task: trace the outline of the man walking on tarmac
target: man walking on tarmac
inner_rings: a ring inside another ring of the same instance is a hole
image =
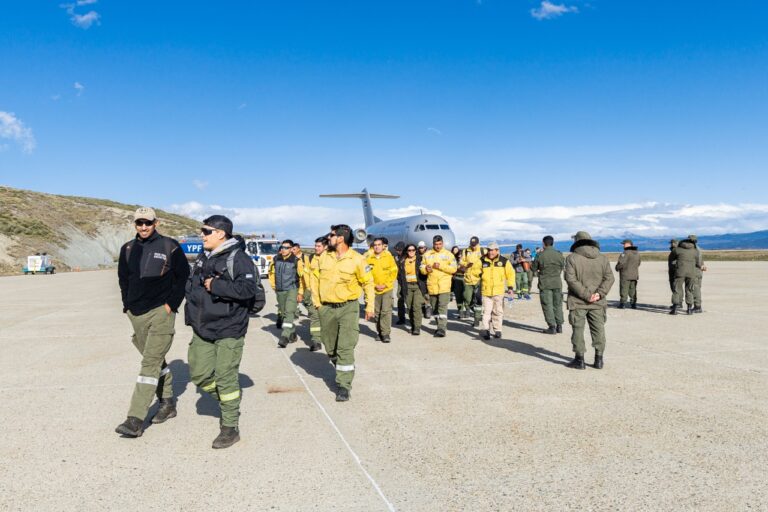
[[[424,291],[423,300],[424,298],[423,313],[423,318],[430,319],[433,313],[431,303],[430,305],[429,295],[427,291],[426,284],[428,276],[423,274],[419,271],[419,279],[423,282],[424,286],[422,287]],[[419,241],[417,245],[417,254],[422,260],[427,251],[427,247],[425,241]]]
[[[619,272],[620,278],[620,298],[619,309],[624,309],[628,300],[632,309],[637,309],[637,284],[639,277],[639,267],[641,264],[641,259],[638,250],[629,239],[625,239],[622,243],[624,251],[619,257],[615,270]]]
[[[141,207],[134,214],[136,237],[121,247],[118,264],[118,276],[124,313],[128,316],[134,330],[132,341],[142,356],[141,368],[134,389],[126,421],[116,428],[116,432],[127,437],[140,437],[143,432],[143,424],[154,394],[159,398],[159,409],[152,419],[152,423],[161,423],[177,415],[172,386],[172,374],[164,359],[171,346],[175,330],[175,315],[184,298],[184,289],[189,272],[189,266],[179,244],[173,239],[160,235],[157,231],[158,220],[153,208]]]
[[[530,267],[531,261],[530,257],[526,257],[522,244],[517,244],[515,252],[511,256],[512,264],[516,274],[516,292],[519,299],[525,298],[526,300],[530,300],[529,289],[528,275],[527,271]]]
[[[539,252],[533,263],[532,271],[537,278],[540,292],[540,303],[548,328],[543,332],[547,334],[562,333],[563,316],[562,301],[562,275],[565,265],[565,259],[560,251],[554,249],[554,238],[548,235],[543,238],[544,249]]]
[[[584,355],[585,351],[584,326],[588,324],[595,353],[594,368],[599,369],[603,368],[603,359],[606,343],[605,329],[607,302],[606,297],[615,280],[607,257],[600,253],[599,243],[593,240],[587,232],[579,230],[574,237],[574,243],[571,247],[571,253],[566,260],[565,279],[568,286],[568,296],[569,322],[572,327],[572,342],[575,358],[566,366],[577,369],[585,369]]]
[[[697,255],[696,260],[696,277],[693,282],[692,289],[694,304],[693,313],[703,313],[702,304],[702,296],[701,292],[703,276],[703,272],[707,271],[707,268],[703,261],[702,253],[698,245],[698,240],[697,235],[691,234],[687,238],[692,241],[695,247]]]
[[[477,302],[478,290],[480,283],[481,275],[483,271],[479,261],[485,256],[487,251],[481,248],[479,244],[479,238],[476,236],[471,236],[469,247],[461,251],[461,256],[459,266],[459,270],[464,273],[464,288],[462,301],[467,309],[460,311],[460,318],[473,318],[473,327],[479,327],[483,309]]]
[[[352,230],[347,224],[332,225],[329,237],[329,249],[317,258],[317,263],[314,267],[311,290],[314,304],[318,309],[322,331],[322,338],[327,353],[335,367],[337,388],[336,401],[349,401],[355,369],[355,359],[354,352],[359,336],[359,296],[364,291],[366,305],[365,319],[370,320],[374,315],[374,287],[373,278],[363,256],[351,248],[354,239]]]
[[[329,241],[326,236],[316,238],[314,246],[314,254],[306,255],[304,270],[302,277],[304,288],[304,303],[307,308],[310,320],[310,329],[311,341],[308,348],[313,352],[322,349],[322,329],[317,308],[313,305],[311,288],[313,272],[317,271],[317,264],[321,255],[327,250]]]
[[[186,323],[192,327],[193,335],[188,352],[191,380],[200,388],[214,397],[221,405],[220,433],[212,443],[214,449],[227,448],[240,440],[238,424],[241,395],[239,383],[239,367],[249,320],[249,310],[254,300],[264,300],[256,295],[261,289],[257,285],[258,276],[252,260],[245,252],[239,249],[237,239],[232,237],[233,224],[226,216],[214,215],[204,220],[201,230],[204,250],[195,263],[187,285],[185,316]]]
[[[397,265],[391,253],[385,249],[383,238],[375,238],[373,244],[373,253],[367,257],[366,262],[372,273],[375,291],[375,305],[374,312],[379,340],[385,343],[390,343],[391,339],[392,306],[393,298],[392,293],[398,272]]]
[[[427,289],[430,296],[430,304],[437,321],[437,328],[434,337],[445,337],[447,329],[447,309],[449,301],[452,282],[452,276],[457,270],[456,258],[443,245],[443,239],[441,235],[434,235],[433,240],[433,248],[425,253],[422,259],[420,270],[422,274],[427,276]]]
[[[515,273],[508,259],[499,255],[499,245],[494,242],[488,245],[488,252],[477,264],[482,268],[481,275],[481,286],[483,315],[481,329],[481,335],[484,340],[490,340],[492,330],[494,338],[501,338],[501,334],[503,322],[504,294],[506,290],[511,296],[514,292],[515,280]]]
[[[695,303],[694,290],[695,283],[700,267],[700,253],[697,248],[695,242],[688,238],[679,242],[677,247],[672,252],[672,259],[670,263],[674,263],[675,269],[675,291],[673,295],[673,306],[669,314],[676,315],[678,310],[682,307],[683,299],[687,304],[687,313],[692,315]]]
[[[269,268],[268,275],[271,286],[276,293],[278,306],[278,317],[276,325],[278,329],[283,328],[278,343],[278,348],[285,348],[289,343],[297,340],[295,329],[295,323],[297,316],[297,304],[303,300],[304,287],[301,278],[304,271],[302,260],[293,253],[293,242],[289,240],[283,240],[280,245],[279,254],[273,258]]]

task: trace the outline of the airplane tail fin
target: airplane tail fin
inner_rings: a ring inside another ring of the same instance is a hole
[[[321,194],[320,197],[331,198],[358,198],[362,200],[365,223],[366,228],[371,225],[382,221],[373,214],[371,202],[371,198],[384,199],[395,199],[401,197],[397,195],[379,194],[370,193],[364,188],[360,193],[338,194]]]

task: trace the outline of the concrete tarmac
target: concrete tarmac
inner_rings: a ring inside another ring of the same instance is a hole
[[[568,324],[563,335],[542,335],[544,325],[537,294],[506,309],[503,339],[484,342],[466,322],[456,320],[453,302],[447,338],[432,338],[432,324],[418,338],[394,327],[391,345],[373,340],[373,323],[362,321],[352,400],[342,404],[334,402],[334,371],[324,353],[310,353],[302,341],[277,350],[273,293],[260,319],[252,320],[241,367],[243,391],[240,443],[223,451],[209,447],[218,432],[218,405],[189,382],[186,351],[192,334],[179,314],[175,341],[169,356],[179,400],[179,416],[161,425],[150,425],[140,439],[122,439],[113,430],[125,417],[139,366],[139,356],[130,341],[130,323],[122,313],[115,271],[0,278],[0,401],[0,511],[79,510],[473,511],[546,510],[768,510],[768,340],[764,325],[768,295],[768,263],[711,263],[704,279],[704,314],[670,316],[666,263],[647,262],[641,268],[638,310],[609,309],[605,369],[570,370],[562,366],[572,357]],[[300,336],[308,339],[308,318],[302,317]],[[608,299],[618,300],[618,280]]]

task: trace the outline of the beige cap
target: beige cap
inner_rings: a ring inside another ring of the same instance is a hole
[[[489,250],[494,249],[498,250],[499,248],[499,247],[498,243],[494,242],[492,242],[488,244],[487,247]]]
[[[153,221],[157,219],[154,209],[147,207],[140,207],[135,211],[134,216],[134,221],[136,220],[143,219]]]

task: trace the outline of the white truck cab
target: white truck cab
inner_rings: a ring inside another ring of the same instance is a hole
[[[278,254],[280,241],[275,238],[266,238],[250,237],[245,239],[246,245],[246,251],[253,260],[255,265],[258,270],[259,274],[262,278],[267,276],[270,264],[273,258]]]

